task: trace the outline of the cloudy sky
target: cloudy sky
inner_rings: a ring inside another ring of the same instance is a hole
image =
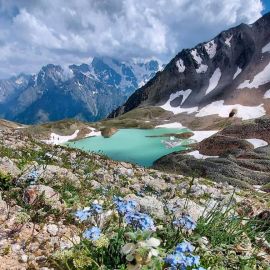
[[[0,0],[0,79],[22,72],[31,73],[37,72],[41,66],[50,63],[65,65],[76,63],[89,62],[93,56],[109,56],[124,60],[134,58],[157,58],[166,62],[182,49],[191,47],[200,42],[205,41],[213,37],[223,30],[243,22],[252,23],[267,11],[270,11],[270,0],[142,0],[21,0]]]

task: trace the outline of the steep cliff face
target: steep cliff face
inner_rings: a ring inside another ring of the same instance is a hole
[[[136,91],[127,101],[124,105],[111,113],[109,117],[115,117],[131,110],[137,107],[150,106],[160,106],[167,111],[171,111],[175,114],[189,114],[195,117],[199,117],[217,114],[221,117],[228,117],[231,112],[236,117],[247,119],[258,117],[270,113],[270,23],[270,15],[269,13],[251,25],[242,24],[234,28],[228,30],[221,33],[211,41],[199,44],[195,48],[183,50],[172,59],[162,72],[157,73],[155,77],[144,86]]]

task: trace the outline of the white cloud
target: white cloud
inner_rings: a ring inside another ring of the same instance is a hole
[[[251,23],[260,17],[263,8],[260,0],[168,0],[147,0],[143,1],[131,0],[72,0],[68,1],[62,0],[16,0],[10,1],[0,0],[0,22],[4,30],[0,32],[0,77],[7,76],[12,73],[37,71],[41,66],[50,62],[58,64],[64,64],[77,63],[95,55],[106,55],[119,58],[146,57],[156,57],[167,61],[183,48],[191,47],[200,42],[208,40],[226,28],[236,25],[242,22]]]

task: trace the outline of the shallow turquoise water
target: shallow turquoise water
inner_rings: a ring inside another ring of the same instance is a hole
[[[172,148],[166,148],[164,144],[160,141],[168,139],[165,137],[160,137],[150,138],[146,136],[161,135],[171,133],[182,133],[186,131],[186,129],[164,128],[157,128],[155,129],[121,129],[110,138],[104,138],[101,136],[88,138],[84,139],[74,142],[67,143],[68,146],[81,149],[85,151],[100,153],[101,152],[109,157],[114,160],[125,161],[141,165],[147,167],[151,166],[155,160],[163,156],[173,152],[183,150],[187,148],[183,146],[179,146]]]

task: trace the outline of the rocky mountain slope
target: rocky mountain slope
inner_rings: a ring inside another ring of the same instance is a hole
[[[105,117],[114,109],[121,104],[139,87],[153,77],[160,68],[159,64],[156,60],[123,62],[109,58],[101,58],[95,57],[90,64],[72,65],[65,69],[60,66],[50,64],[42,68],[38,74],[31,76],[21,74],[17,77],[13,77],[7,80],[0,80],[0,117],[6,119],[28,124],[60,120],[66,118],[76,118],[82,120],[95,121]]]
[[[262,116],[270,113],[270,30],[270,12],[251,25],[242,24],[221,33],[210,41],[202,43],[191,49],[184,49],[172,59],[162,72],[158,73],[155,77],[144,86],[136,91],[127,101],[123,106],[111,113],[110,117],[115,117],[132,110],[135,108],[144,108],[150,106],[159,106],[165,110],[173,114],[172,119],[182,121],[188,126],[193,124],[190,122],[213,123],[210,119],[225,118],[232,117],[242,119],[250,119]]]
[[[40,269],[44,270],[81,269],[105,270],[118,269],[161,269],[170,265],[170,254],[177,244],[186,239],[196,247],[195,254],[200,257],[191,256],[192,262],[188,263],[215,270],[224,269],[259,269],[266,270],[270,262],[270,243],[269,225],[270,219],[268,194],[257,191],[253,186],[248,189],[236,188],[225,182],[217,183],[202,178],[186,177],[179,174],[165,173],[155,170],[142,168],[128,163],[112,161],[103,156],[88,154],[82,151],[60,146],[47,145],[29,135],[25,135],[22,128],[11,128],[0,129],[0,268],[4,270],[11,269]],[[147,229],[150,221],[150,231],[138,232],[138,225],[129,222],[123,215],[124,202],[128,202],[128,209],[143,217],[142,223]],[[94,239],[86,233],[92,226],[98,226],[102,234],[97,233]],[[113,207],[117,202],[115,196],[122,196],[123,204]],[[90,213],[94,208],[96,212],[92,217]]]

